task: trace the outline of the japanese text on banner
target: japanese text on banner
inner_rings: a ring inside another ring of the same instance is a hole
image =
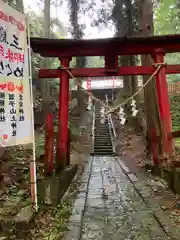
[[[31,143],[32,141],[32,136],[33,128],[31,119],[32,113],[31,102],[30,97],[29,74],[29,67],[26,30],[26,24],[24,15],[23,15],[8,5],[0,1],[0,146],[8,146]]]

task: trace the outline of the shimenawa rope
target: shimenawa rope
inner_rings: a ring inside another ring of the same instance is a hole
[[[165,63],[158,63],[153,65],[157,68],[156,69],[152,75],[149,78],[143,86],[131,96],[124,101],[114,107],[106,106],[108,105],[104,104],[103,100],[99,99],[93,95],[93,94],[89,92],[84,88],[81,86],[81,82],[80,84],[73,75],[70,70],[62,65],[61,64],[61,68],[65,70],[76,83],[80,88],[82,90],[89,96],[94,100],[99,103],[107,110],[106,115],[107,115],[114,112],[121,107],[131,100],[141,92],[149,83],[159,71],[162,67],[166,65]]]

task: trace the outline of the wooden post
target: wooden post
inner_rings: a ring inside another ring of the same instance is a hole
[[[160,117],[162,128],[163,147],[162,149],[164,153],[171,153],[173,149],[172,144],[172,140],[170,139],[168,139],[168,135],[171,131],[172,133],[172,123],[170,110],[170,106],[168,94],[168,90],[166,78],[166,66],[162,66],[162,67],[156,76],[156,82],[157,94],[159,106]],[[154,52],[153,56],[155,64],[156,63],[164,63],[164,58],[165,54],[163,50],[162,49],[158,49]]]
[[[68,121],[69,101],[69,75],[67,71],[63,70],[61,73],[60,78],[60,83],[59,102],[59,106],[58,125],[58,133],[57,142],[56,149],[57,147],[56,166],[56,173],[58,173],[67,165],[68,151]],[[67,68],[69,67],[70,59],[65,57],[64,57],[60,59],[63,66],[63,67]]]
[[[50,112],[47,116],[46,120],[45,129],[45,146],[44,163],[44,175],[47,176],[52,175],[53,173],[53,165],[54,155],[53,157],[54,151],[54,132],[53,121],[53,117],[51,113]]]
[[[158,148],[157,133],[155,127],[152,127],[151,132],[151,136],[152,142],[151,146],[152,150],[152,156],[153,164],[156,165],[158,164]]]
[[[71,165],[70,164],[70,141],[71,143],[70,135],[71,137],[70,133],[70,129],[68,127],[68,148],[67,161],[67,166]]]

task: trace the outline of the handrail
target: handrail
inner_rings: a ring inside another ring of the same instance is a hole
[[[116,136],[115,126],[114,128],[114,123],[113,123],[111,114],[109,114],[109,117],[112,128],[114,137],[116,138],[117,134]]]
[[[92,128],[92,140],[94,146],[94,142],[95,130],[95,105],[94,103],[93,110],[93,115]]]
[[[112,131],[114,136],[115,139],[117,135],[116,136],[115,126],[114,128],[114,123],[113,123],[111,114],[112,113],[108,114],[108,120],[111,126]],[[105,95],[106,101],[107,107],[108,105],[108,99],[107,95]]]

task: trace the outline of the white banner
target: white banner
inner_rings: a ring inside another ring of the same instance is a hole
[[[83,82],[82,86],[83,88],[91,90],[92,89],[100,89],[117,88],[123,88],[123,80],[119,79],[104,79],[106,80],[101,79],[95,80],[95,78],[91,78],[93,79],[87,80],[84,82]]]
[[[28,51],[27,44],[26,25],[25,16],[1,1],[0,2],[0,146],[8,146],[32,143],[33,139],[33,135],[32,116],[32,110],[30,97],[29,74],[29,68]]]

